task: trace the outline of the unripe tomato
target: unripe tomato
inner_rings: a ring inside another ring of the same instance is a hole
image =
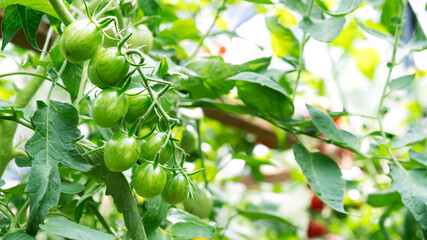
[[[318,198],[315,194],[313,194],[310,205],[310,210],[313,212],[321,212],[324,207],[324,203],[319,199]]]
[[[153,168],[153,164],[145,163],[138,167],[136,171],[133,173],[132,178],[134,188],[137,194],[145,198],[153,198],[160,194],[163,190],[166,184],[167,177],[165,171],[159,166],[155,169]]]
[[[135,88],[127,91],[126,90],[127,98],[129,103],[129,107],[128,112],[125,117],[125,121],[129,123],[132,123],[136,121],[136,120],[147,112],[152,103],[152,101],[147,91],[142,88]],[[156,114],[154,109],[152,109],[150,113],[146,118],[144,122],[144,123],[149,121],[153,119],[154,118]]]
[[[149,30],[147,26],[143,25],[140,25],[136,27],[132,26],[131,26],[129,31],[133,33],[129,39],[127,41],[128,44],[132,44],[133,48],[137,48],[146,45],[143,49],[144,52],[147,53],[150,51],[153,45],[153,35],[151,31]]]
[[[307,237],[309,238],[313,238],[320,237],[326,233],[326,227],[322,224],[314,220],[310,220],[309,225],[307,231]]]
[[[95,55],[100,49],[102,45],[103,41],[103,35],[96,26],[95,24],[87,20],[80,20],[72,23],[66,27],[60,39],[60,50],[62,54],[66,60],[72,63],[80,63],[85,61],[95,56]]]
[[[213,207],[213,201],[211,195],[207,190],[203,189],[199,189],[194,192],[194,198],[188,198],[184,200],[184,209],[188,212],[202,219],[208,217],[209,217]]]
[[[90,81],[99,88],[114,87],[120,86],[124,83],[127,72],[128,73],[130,66],[123,55],[120,54],[115,47],[104,49],[98,52],[91,60],[88,67],[88,76]]]
[[[140,145],[140,153],[143,158],[147,160],[151,161],[155,160],[155,157],[158,152],[163,144],[165,143],[167,136],[167,134],[162,132],[153,132],[150,136],[143,140]],[[172,157],[173,153],[172,152],[172,148],[171,143],[168,143],[159,156],[159,162],[160,164],[164,164],[168,162]]]
[[[125,133],[118,133],[109,139],[104,149],[104,160],[107,167],[110,171],[115,172],[121,172],[126,170],[132,167],[136,163],[139,158],[137,151],[138,146],[138,142],[134,137],[130,137]]]
[[[126,114],[128,110],[128,102],[125,94],[120,95],[116,90],[112,89],[103,89],[100,94],[96,97],[93,105],[92,114],[93,119],[97,125],[104,128],[108,128],[116,126],[119,122]]]
[[[162,199],[167,203],[172,204],[176,204],[181,202],[185,200],[188,194],[189,190],[189,184],[185,178],[185,177],[180,174],[175,174],[177,175],[170,176],[167,180],[166,186],[161,194]]]
[[[190,153],[194,152],[197,148],[198,140],[198,135],[196,131],[193,127],[189,126],[182,132],[181,146],[184,150],[186,153]]]

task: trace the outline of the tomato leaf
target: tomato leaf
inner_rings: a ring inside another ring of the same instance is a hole
[[[199,99],[195,100],[192,102],[192,106],[197,107],[201,107],[216,108],[224,111],[230,113],[238,115],[247,114],[254,115],[258,115],[259,113],[256,109],[248,107],[244,105],[234,105],[225,103],[221,103],[216,101],[212,99],[204,98],[206,99]]]
[[[369,27],[362,23],[358,21],[358,25],[366,32],[376,37],[387,41],[391,43],[392,43],[393,40],[391,35],[390,34],[386,34],[370,27]]]
[[[413,75],[408,75],[404,76],[391,80],[390,84],[389,85],[390,89],[396,91],[405,89],[411,86],[415,79],[415,74],[411,74]]]
[[[271,44],[275,55],[289,59],[290,58],[294,58],[298,63],[300,45],[298,40],[290,29],[284,27],[279,21],[279,16],[274,16],[270,17],[266,17],[265,22],[268,29],[272,33],[271,40]]]
[[[79,183],[74,183],[62,182],[61,185],[61,193],[72,194],[77,194],[83,191],[85,186]]]
[[[245,1],[254,3],[263,4],[272,4],[274,3],[269,0],[245,0]]]
[[[356,136],[351,133],[344,130],[338,129],[335,124],[330,115],[323,111],[315,107],[311,106],[307,104],[306,106],[310,116],[313,122],[317,129],[327,137],[337,142],[344,143],[354,148],[359,148],[360,141]]]
[[[362,4],[363,0],[340,0],[337,7],[332,11],[329,9],[325,8],[325,7],[321,0],[315,0],[319,8],[324,12],[329,15],[334,16],[343,16],[348,14],[354,11],[355,10]]]
[[[408,153],[409,154],[409,158],[417,162],[425,167],[427,167],[427,156],[425,156],[425,155],[411,149],[410,149]]]
[[[40,225],[40,228],[45,231],[52,234],[66,238],[78,240],[97,240],[101,239],[106,240],[114,240],[116,236],[109,234],[83,226],[69,220],[60,218],[53,218],[43,225]]]
[[[4,215],[0,214],[0,228],[7,226],[10,224],[10,220],[6,217]]]
[[[390,205],[401,203],[401,197],[399,193],[397,191],[390,189],[391,190],[387,190],[379,191],[368,194],[366,201],[366,203],[374,207],[379,207],[392,206]]]
[[[237,209],[238,214],[247,218],[254,221],[261,220],[269,220],[279,222],[284,224],[296,230],[296,226],[295,226],[291,223],[277,214],[276,212],[264,210],[261,211],[257,210],[245,210]]]
[[[4,240],[36,240],[36,238],[23,232],[17,232],[13,233],[10,233],[6,235],[3,239]]]
[[[180,20],[176,20],[170,30],[172,34],[178,38],[178,40],[190,39],[195,40],[199,39],[200,37],[200,33],[196,26],[194,21],[191,19],[184,19]]]
[[[193,238],[210,238],[215,231],[214,227],[201,220],[195,216],[188,213],[182,210],[174,208],[171,208],[168,213],[168,218],[167,216],[168,221],[172,222],[173,226],[171,231],[173,236],[176,238],[190,239]]]
[[[156,72],[156,75],[161,78],[164,76],[168,74],[169,67],[168,64],[167,60],[164,56],[161,60],[160,64]]]
[[[157,229],[149,236],[148,240],[173,240],[172,236],[169,234],[165,232],[158,228],[159,229]]]
[[[251,72],[242,72],[229,78],[228,79],[228,80],[232,80],[249,82],[258,84],[262,86],[264,86],[281,93],[282,94],[286,96],[289,96],[289,94],[285,88],[277,82],[266,76],[257,73]]]
[[[161,222],[166,219],[168,210],[170,205],[166,203],[162,200],[161,196],[154,197],[156,198],[146,200],[147,210],[143,217],[142,221],[147,235],[150,237],[151,234],[156,230],[158,226],[160,226]]]
[[[2,43],[1,50],[3,51],[6,46],[19,29],[22,27],[22,23],[18,13],[18,10],[17,5],[10,5],[5,8],[1,27],[2,29]]]
[[[399,148],[407,146],[423,140],[427,137],[427,136],[423,129],[413,124],[412,123],[404,136],[396,138],[391,141],[393,148]]]
[[[305,17],[300,24],[300,28],[305,31],[309,33],[313,38],[319,41],[325,42],[329,42],[334,40],[340,33],[343,28],[345,22],[345,18],[343,17],[332,18],[323,20]]]
[[[35,49],[40,50],[40,49],[37,45],[36,39],[37,33],[38,28],[42,17],[45,13],[29,8],[29,7],[17,5],[17,10],[20,17],[25,35],[28,41]]]
[[[320,200],[335,210],[343,213],[347,213],[344,209],[343,205],[345,185],[345,182],[342,178],[342,174],[336,162],[326,155],[319,153],[310,153],[302,144],[297,144],[293,146],[295,158],[308,182],[311,188]]]
[[[35,127],[35,133],[26,143],[25,148],[32,161],[32,165],[31,172],[26,190],[30,196],[30,214],[28,219],[27,232],[31,234],[36,234],[40,224],[42,223],[50,208],[57,205],[60,195],[61,183],[58,168],[58,162],[73,169],[85,172],[89,171],[91,167],[75,148],[73,145],[80,137],[80,132],[77,126],[79,120],[77,110],[70,104],[53,101],[50,101],[48,105],[38,100],[38,108],[32,118],[32,122]]]
[[[408,171],[402,167],[394,164],[390,164],[390,174],[392,178],[392,187],[398,191],[401,195],[403,204],[409,209],[423,231],[425,238],[427,235],[427,210],[425,207],[427,204],[427,169],[416,169]]]
[[[141,221],[139,211],[133,196],[133,192],[130,188],[129,184],[126,179],[122,173],[115,173],[108,171],[103,165],[104,169],[102,176],[104,174],[107,187],[106,194],[112,196],[119,212],[123,214],[125,224],[130,233],[133,240],[146,240],[147,238],[144,228]]]
[[[59,18],[54,10],[51,6],[48,0],[39,0],[35,1],[21,0],[4,0],[0,2],[0,8],[2,8],[6,7],[10,5],[18,4],[24,6],[26,6],[33,9],[47,14],[55,17],[59,19]]]

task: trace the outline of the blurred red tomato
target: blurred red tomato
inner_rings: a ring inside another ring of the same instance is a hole
[[[310,205],[310,209],[312,212],[316,212],[317,213],[321,212],[324,207],[324,203],[314,194],[313,193]]]
[[[319,237],[325,234],[326,232],[326,227],[322,224],[314,220],[310,220],[309,225],[307,231],[307,236],[308,238],[312,238]]]

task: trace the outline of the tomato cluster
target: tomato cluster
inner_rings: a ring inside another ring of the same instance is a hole
[[[132,35],[119,41],[122,37],[114,32],[114,28],[105,31],[108,35],[114,37],[115,41],[107,37],[104,44],[104,35],[101,30],[104,26],[88,20],[79,20],[66,27],[60,39],[60,49],[62,54],[67,61],[73,63],[80,63],[88,61],[87,75],[92,84],[101,89],[94,99],[91,113],[93,121],[101,128],[114,128],[115,132],[120,123],[134,127],[147,123],[161,123],[166,120],[157,117],[155,106],[164,104],[166,100],[157,98],[156,91],[150,92],[145,88],[134,88],[127,90],[129,86],[127,79],[132,72],[131,65],[138,67],[141,63],[137,64],[130,62],[125,53],[120,52],[125,40],[132,48],[142,48],[146,55],[153,47],[153,36],[150,30],[144,25],[128,28]],[[104,157],[105,165],[111,172],[121,172],[130,169],[137,163],[142,163],[132,175],[133,186],[137,194],[146,198],[151,198],[161,195],[164,201],[170,204],[174,204],[184,201],[189,193],[190,188],[189,184],[190,179],[182,174],[182,169],[171,169],[164,166],[174,158],[175,143],[171,140],[170,130],[158,126],[156,131],[151,131],[149,135],[142,137],[134,134],[134,130],[125,133],[120,130],[109,139],[104,147]],[[194,139],[186,135],[184,142],[185,148],[192,152],[195,148]],[[142,61],[146,58],[141,53],[140,57]],[[169,132],[168,134],[161,130]]]

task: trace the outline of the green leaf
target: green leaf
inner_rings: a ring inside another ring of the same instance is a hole
[[[35,57],[34,57],[30,54],[29,54],[27,59],[25,63],[23,64],[22,65],[23,68],[31,67],[35,67],[40,66],[45,67],[51,62],[41,60]]]
[[[262,57],[264,58],[260,58],[249,61],[242,64],[236,65],[231,65],[230,67],[232,71],[234,74],[237,73],[245,71],[257,72],[262,71],[266,71],[269,66],[271,62],[272,57]]]
[[[41,19],[44,14],[45,13],[29,8],[29,7],[17,5],[17,10],[21,20],[24,32],[29,43],[36,49],[40,50],[40,49],[37,44],[36,40],[37,32]]]
[[[90,170],[91,166],[86,161],[74,147],[73,145],[80,137],[80,132],[77,126],[79,120],[77,110],[70,104],[53,101],[50,101],[48,105],[38,100],[38,108],[33,117],[32,122],[35,127],[35,134],[27,141],[25,148],[29,156],[32,160],[32,165],[31,172],[26,190],[30,196],[30,214],[28,219],[27,232],[31,234],[36,234],[40,223],[42,223],[50,208],[57,205],[60,195],[61,183],[58,168],[58,162],[73,169],[85,172]]]
[[[394,18],[398,17],[399,13],[399,9],[401,4],[401,0],[385,0],[382,8],[381,15],[381,22],[388,30],[391,34],[395,34],[396,24],[392,22]]]
[[[158,0],[138,0],[139,7],[143,10],[144,14],[144,15],[148,16],[157,15],[160,9],[160,4]]]
[[[370,34],[376,37],[387,41],[391,43],[393,42],[392,36],[388,34],[383,33],[377,30],[367,26],[364,24],[358,21],[357,20],[358,25],[365,31]]]
[[[77,194],[83,191],[85,187],[82,184],[78,183],[74,183],[62,182],[61,185],[61,193],[72,194]]]
[[[178,238],[189,239],[198,237],[199,238],[210,238],[215,231],[214,227],[206,223],[195,216],[188,213],[182,210],[174,208],[171,208],[168,213],[168,218],[167,216],[168,221],[172,222],[173,226],[171,230],[173,237]]]
[[[344,142],[344,138],[342,137],[341,132],[336,126],[332,118],[325,112],[315,107],[306,104],[307,109],[312,120],[317,129],[327,137],[335,141],[340,142]]]
[[[168,74],[169,67],[168,64],[167,59],[164,57],[163,57],[160,62],[160,64],[157,70],[156,75],[161,78],[166,75]]]
[[[35,1],[29,0],[4,0],[0,2],[0,8],[2,8],[6,7],[10,5],[18,4],[24,6],[26,6],[35,10],[46,13],[47,14],[55,17],[59,19],[59,18],[54,10],[51,6],[48,0],[39,0]]]
[[[401,195],[403,204],[409,209],[423,231],[425,237],[427,237],[427,208],[425,207],[427,204],[427,169],[416,169],[407,171],[402,167],[394,164],[390,164],[390,174],[392,178],[392,187],[398,191]]]
[[[427,167],[427,156],[425,156],[425,155],[411,149],[410,149],[408,153],[409,153],[409,158],[417,162],[425,167]]]
[[[146,232],[146,234],[150,236],[158,227],[162,222],[162,221],[166,219],[168,210],[170,205],[166,203],[162,200],[161,196],[154,197],[156,198],[146,200],[147,208],[147,210],[143,217],[142,221]]]
[[[402,202],[400,194],[396,191],[391,189],[387,190],[379,191],[368,194],[366,201],[366,203],[372,206],[377,208],[382,207],[389,206],[400,203]]]
[[[338,2],[338,6],[332,11],[326,8],[321,0],[315,0],[319,8],[324,12],[329,15],[334,16],[343,16],[348,14],[352,12],[358,8],[363,2],[363,0],[341,0]]]
[[[10,224],[10,220],[6,217],[4,215],[0,214],[0,228],[7,226]]]
[[[10,5],[5,8],[3,15],[2,26],[1,24],[2,32],[2,43],[1,50],[3,51],[5,47],[16,33],[22,26],[22,23],[18,13],[18,10],[17,5]],[[2,2],[0,2],[1,6]]]
[[[274,3],[269,0],[245,0],[245,1],[254,3],[263,4],[272,4]]]
[[[391,142],[393,148],[399,148],[407,146],[423,140],[425,139],[427,135],[426,134],[422,128],[417,127],[417,126],[412,124],[409,128],[404,136],[394,139]]]
[[[390,89],[395,91],[400,90],[402,90],[408,88],[414,82],[415,78],[415,74],[411,74],[413,75],[408,75],[404,76],[391,80],[390,84],[389,85]]]
[[[130,188],[129,184],[126,179],[122,173],[115,173],[108,171],[106,168],[102,175],[104,174],[107,187],[106,194],[112,196],[118,211],[123,214],[125,224],[133,240],[146,240],[147,238],[140,216],[136,203],[133,196],[133,192]]]
[[[295,226],[285,219],[280,216],[275,212],[266,210],[258,211],[260,210],[247,210],[237,209],[238,214],[247,218],[254,221],[261,220],[269,220],[279,222],[291,227],[296,230],[296,226]]]
[[[181,19],[176,21],[175,21],[170,31],[174,35],[179,39],[177,40],[191,39],[196,40],[200,38],[199,31],[196,26],[194,21],[191,19]]]
[[[4,240],[36,240],[36,238],[23,232],[18,232],[14,233],[10,233],[6,235],[3,239]]]
[[[280,4],[281,3],[290,9],[300,13],[300,14],[304,15],[307,11],[307,5],[305,4],[300,0],[280,0]]]
[[[305,17],[300,24],[300,28],[305,31],[309,33],[313,38],[319,41],[326,42],[330,42],[334,40],[339,35],[343,28],[345,22],[345,18],[343,17],[332,18],[323,20],[317,19],[312,19]]]
[[[66,219],[58,218],[54,218],[49,220],[46,224],[40,226],[41,229],[49,233],[66,238],[78,240],[100,240],[98,239],[107,240],[115,240],[115,235],[107,234],[103,232],[89,228]]]
[[[422,51],[426,49],[427,49],[427,39],[425,34],[423,30],[418,22],[415,31],[415,33],[411,41],[404,47],[410,49],[410,52],[417,51]]]
[[[298,39],[294,36],[293,32],[289,29],[284,27],[279,21],[279,16],[273,16],[265,18],[266,25],[268,29],[272,34],[271,38],[272,38],[271,42],[274,54],[278,56],[286,58],[292,58],[299,59],[299,49],[300,47]]]
[[[346,213],[343,206],[345,182],[342,178],[342,174],[337,164],[334,160],[323,154],[319,153],[310,153],[302,144],[297,144],[293,146],[295,158],[308,182],[311,188],[320,200],[321,200],[326,204],[337,211],[344,213]]]
[[[289,96],[289,94],[285,88],[277,82],[266,76],[257,73],[251,72],[242,72],[227,79],[229,80],[242,81],[254,83],[264,86],[281,93],[282,94],[286,96]]]
[[[18,167],[31,167],[32,163],[30,158],[21,156],[19,156],[15,158],[15,162]]]

